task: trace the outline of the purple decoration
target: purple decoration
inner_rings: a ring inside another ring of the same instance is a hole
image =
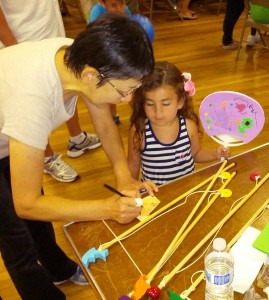
[[[128,296],[124,295],[119,298],[117,299],[120,300],[130,300],[132,299]]]
[[[250,142],[252,140],[258,135],[264,126],[265,118],[263,109],[257,101],[241,93],[229,91],[222,91],[220,92],[216,92],[209,95],[203,100],[200,106],[200,117],[202,125],[206,133],[213,138],[219,138],[223,140],[227,137],[227,142],[234,141],[241,141],[241,144]],[[229,144],[229,146],[233,146],[233,144]],[[234,146],[239,145],[235,143]]]

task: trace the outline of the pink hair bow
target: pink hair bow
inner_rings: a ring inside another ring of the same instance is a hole
[[[186,81],[184,81],[184,90],[189,93],[190,96],[193,96],[195,94],[196,90],[194,84],[193,80],[192,82],[191,79],[191,74],[186,72],[183,72],[182,75]]]

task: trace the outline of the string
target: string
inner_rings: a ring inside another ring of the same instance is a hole
[[[169,259],[174,253],[177,250],[180,245],[179,243],[178,246],[174,248],[171,252],[159,267],[157,270],[158,273],[159,271]],[[221,193],[219,193],[219,190],[214,190],[216,191],[210,191],[208,192],[212,192],[208,197],[208,204],[210,199],[213,195],[221,195]],[[215,236],[218,233],[220,229],[216,232]],[[222,184],[224,182],[222,179]],[[166,276],[163,279],[163,281],[166,277]],[[183,271],[185,269],[184,267]],[[179,272],[178,270],[177,274]],[[169,275],[170,274],[166,275],[169,276]],[[222,178],[223,180],[223,177],[221,177]],[[214,240],[214,237],[213,238]]]
[[[185,204],[186,204],[189,197],[194,194],[198,193],[202,193],[205,191],[199,190],[201,191],[196,191],[186,196],[184,202],[181,203],[175,206],[160,214],[154,218],[150,220],[146,223],[138,228],[128,235],[119,239],[118,239],[117,235],[116,237],[117,241],[121,241],[131,236],[155,220],[164,215]],[[106,246],[104,245],[111,243],[109,242],[102,244],[98,247],[101,247]],[[208,191],[212,193],[213,193],[213,195],[218,191],[216,190],[211,190],[213,191]],[[108,226],[107,223],[106,226]],[[110,230],[112,230],[111,228]]]
[[[187,203],[188,198],[192,195],[198,193],[203,193],[204,191],[200,190],[202,191],[196,191],[186,196],[184,202],[181,203],[157,216],[153,219],[136,230],[127,236],[120,239],[118,239],[117,235],[116,235],[107,223],[103,220],[102,219],[103,222],[112,234],[117,240],[126,254],[134,265],[138,271],[141,275],[143,274],[141,270],[139,268],[130,254],[122,243],[121,241],[135,233],[142,228],[154,220],[179,207]],[[162,267],[176,250],[178,248],[175,248],[165,261],[160,268],[161,269]],[[215,192],[218,190],[214,190],[212,191],[208,191],[212,193],[210,194],[208,198],[213,194],[213,195],[218,193]],[[107,243],[103,244],[104,245]]]
[[[186,290],[185,290],[181,293],[180,297],[184,299],[190,300],[192,300],[183,294],[187,293],[190,293],[196,290],[195,289],[195,288],[190,289],[190,288]],[[194,283],[193,278],[197,273],[204,273],[204,272],[203,270],[199,270],[192,274],[191,279],[191,281],[192,285]]]
[[[269,206],[268,206],[266,207],[262,210],[262,211],[250,224],[250,226],[263,215],[266,209],[269,209]],[[184,293],[192,292],[195,291],[195,288],[191,289],[188,289],[182,292],[183,299],[187,299],[192,300],[191,299],[187,297],[187,298],[184,295]],[[199,272],[204,272],[202,271],[198,271],[194,273],[191,278],[191,282],[193,285],[192,277],[193,279],[193,276]],[[206,252],[206,251],[210,245],[212,243],[213,239],[212,240],[209,244],[207,248],[204,252]],[[180,270],[179,272],[180,272],[186,269],[187,267],[185,268]],[[195,261],[196,263],[201,257],[201,256]],[[191,263],[188,267],[192,265]],[[166,277],[165,275],[164,279]],[[238,201],[237,199],[236,201]]]
[[[138,271],[141,275],[143,274],[135,262],[132,258],[131,256],[126,249],[119,239],[118,240],[119,243],[123,249],[134,265]],[[117,239],[117,236],[116,235],[104,220],[103,221],[103,222],[106,226],[116,239]]]
[[[104,220],[103,221],[103,222],[115,238],[118,241],[122,248],[130,259],[140,274],[142,275],[142,273],[138,266],[137,266],[135,262],[129,253],[121,242],[121,241],[135,233],[154,220],[179,207],[185,204],[190,196],[194,194],[203,192],[205,191],[196,191],[186,196],[184,202],[179,204],[172,208],[168,210],[157,216],[148,222],[128,235],[120,239],[117,236]],[[209,200],[212,195],[221,194],[217,190],[209,191],[211,190],[207,191],[211,193],[208,197],[208,203],[209,201]],[[164,265],[171,256],[176,250],[179,247],[176,247],[168,257],[165,261],[160,268]],[[222,184],[224,181],[222,176],[221,176],[218,177],[221,178]],[[106,242],[105,244],[101,245],[101,247],[107,244]],[[218,232],[220,230],[219,228]]]
[[[187,203],[188,198],[192,195],[198,193],[203,193],[204,191],[200,190],[202,191],[196,191],[186,196],[184,202],[180,203],[181,204],[174,206],[176,207],[171,208],[159,215],[154,218],[148,222],[141,226],[137,229],[128,235],[120,239],[117,236],[104,220],[103,221],[103,222],[115,238],[119,243],[125,252],[139,272],[142,276],[142,273],[138,266],[137,266],[135,262],[127,250],[121,242],[123,240],[128,237],[129,237],[145,226],[158,218],[175,209]],[[176,250],[178,248],[177,246],[163,263],[158,270],[162,267]],[[209,191],[211,190],[207,191],[211,193],[212,194],[208,196],[210,197],[213,194],[218,194],[217,191],[219,190],[215,190]],[[222,179],[222,183],[223,182],[223,178],[222,176],[218,176]],[[100,246],[101,247],[107,244],[107,243],[104,244]]]
[[[205,250],[204,251],[196,260],[184,268],[183,268],[176,273],[179,273],[185,270],[194,264],[203,256],[210,246],[220,230],[223,226],[221,226],[216,233]],[[263,215],[266,209],[269,209],[269,206],[266,206],[258,216],[251,222],[249,226],[250,226]],[[192,289],[188,289],[182,292],[184,298],[184,293],[188,292],[192,292],[196,289],[194,288]],[[204,272],[200,270],[194,273],[191,278],[191,282],[193,285],[193,283],[192,279],[194,275],[200,272]],[[230,210],[231,212],[232,208],[236,202],[238,202],[239,199],[244,198],[242,197],[238,199],[232,204]],[[188,299],[192,300],[189,298],[185,298],[183,299]],[[165,276],[162,281],[167,277]]]

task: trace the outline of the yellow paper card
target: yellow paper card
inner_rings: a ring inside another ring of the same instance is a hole
[[[151,213],[157,206],[160,202],[160,200],[154,196],[148,196],[144,198],[143,199],[143,206],[141,211],[141,215],[137,217],[140,221],[141,221]]]

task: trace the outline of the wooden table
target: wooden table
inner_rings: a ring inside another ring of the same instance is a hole
[[[99,259],[90,265],[86,272],[88,278],[101,299],[114,300],[132,291],[135,283],[141,275],[138,269],[144,274],[148,274],[159,260],[189,215],[203,193],[197,193],[189,196],[185,204],[155,219],[143,228],[121,242],[138,267],[136,267],[118,242],[108,248],[109,252],[106,262]],[[257,182],[250,180],[250,174],[257,171],[263,179],[269,171],[269,143],[231,158],[226,165],[233,162],[237,164],[228,171],[231,173],[236,170],[236,175],[226,187],[232,191],[232,196],[228,198],[218,197],[213,204],[186,237],[180,246],[156,275],[151,282],[151,286],[156,286],[160,283],[164,276],[171,272],[174,268],[228,213],[232,205],[236,200],[250,192]],[[98,248],[102,244],[111,241],[115,237],[101,220],[96,222],[84,222],[70,223],[64,226],[65,233],[79,259],[92,247]],[[228,243],[253,215],[269,198],[269,180],[267,180],[239,210],[226,222],[217,235],[225,238]],[[157,208],[158,209],[192,188],[214,174],[219,170],[221,163],[216,163],[161,187],[157,195],[156,195],[161,202]],[[160,299],[170,299],[166,292],[170,289],[179,295],[191,285],[191,277],[196,271],[203,270],[204,265],[203,260],[205,250],[212,238],[210,238],[206,244],[186,263],[185,267],[193,263],[190,267],[175,275],[162,290]],[[135,221],[127,225],[121,225],[112,221],[106,221],[108,225],[115,234],[120,235],[139,221]],[[204,299],[205,284],[203,280],[189,296],[192,300],[199,300]],[[268,209],[263,216],[252,225],[261,230],[269,220]],[[223,184],[219,177],[211,189],[218,190]],[[207,196],[198,211],[194,216],[194,219],[208,201]],[[242,295],[236,293],[235,299],[243,299]],[[199,190],[206,190],[208,183]],[[185,202],[183,198],[179,203]],[[199,274],[193,277],[197,278]]]

